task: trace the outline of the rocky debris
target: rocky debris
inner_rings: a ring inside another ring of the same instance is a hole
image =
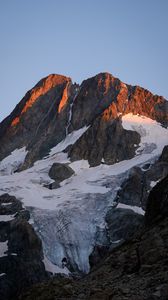
[[[101,260],[104,259],[105,256],[106,258],[109,253],[110,245],[108,244],[108,245],[104,246],[106,245],[95,245],[92,252],[89,257],[89,261],[90,267],[91,269],[100,263]]]
[[[167,263],[168,259],[168,213],[167,180],[167,177],[153,188],[150,194],[147,207],[147,211],[145,217],[147,226],[145,226],[138,231],[135,237],[111,251],[111,253],[96,266],[92,270],[90,274],[79,280],[62,279],[62,280],[54,279],[45,284],[37,285],[20,297],[20,300],[26,300],[37,299],[35,300],[68,298],[69,299],[87,299],[94,300],[99,299],[104,300],[108,299],[117,300],[135,299],[142,300],[154,300],[158,299],[163,300],[167,300],[168,296],[168,267]]]
[[[59,187],[59,183],[69,178],[75,173],[72,168],[69,167],[68,164],[56,163],[54,163],[51,167],[49,171],[49,175],[51,179],[55,180],[55,182],[50,184],[49,188],[54,189],[52,188],[57,188]]]
[[[68,155],[72,161],[77,160],[84,159],[88,160],[91,167],[99,165],[102,161],[107,164],[113,164],[122,160],[132,158],[135,154],[136,149],[135,144],[138,145],[140,141],[140,136],[137,132],[123,129],[122,124],[120,118],[107,122],[105,122],[102,118],[98,117],[89,128],[69,150]]]
[[[2,247],[2,243],[6,245],[6,251],[0,255],[0,299],[7,300],[14,300],[16,296],[27,287],[31,286],[32,284],[40,282],[47,278],[47,276],[43,262],[43,257],[42,246],[41,241],[35,232],[33,228],[28,222],[30,215],[28,211],[23,208],[21,202],[14,197],[6,194],[0,196],[0,248]],[[11,218],[5,220],[5,216],[10,216]]]

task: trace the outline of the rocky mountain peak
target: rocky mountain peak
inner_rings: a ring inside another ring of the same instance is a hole
[[[16,126],[20,121],[21,116],[26,113],[28,109],[32,107],[33,105],[39,98],[40,97],[46,94],[48,91],[57,86],[64,85],[68,86],[67,85],[71,82],[71,79],[62,75],[50,74],[50,75],[45,78],[44,78],[38,82],[36,86],[31,90],[27,93],[29,93],[29,96],[26,100],[18,115],[12,120],[11,125],[12,126]],[[67,99],[67,91],[66,88],[64,92],[63,90],[62,103],[62,105],[60,102],[60,106],[59,111],[60,111],[62,107],[65,103]]]
[[[102,151],[103,156],[109,139],[109,133],[116,131],[116,129],[109,128],[109,126],[120,128],[120,134],[123,126],[119,126],[119,122],[114,122],[119,116],[131,113],[145,116],[155,120],[167,126],[168,122],[168,102],[162,97],[154,95],[150,92],[138,86],[132,86],[124,83],[109,73],[105,72],[83,81],[81,85],[73,84],[70,78],[65,76],[52,74],[47,77],[40,80],[34,88],[26,93],[25,97],[20,102],[13,111],[0,125],[0,136],[1,140],[0,151],[0,157],[1,159],[10,154],[14,149],[26,146],[29,152],[26,158],[25,168],[32,165],[36,160],[41,158],[49,153],[50,149],[63,140],[67,134],[79,129],[85,126],[89,126],[89,132],[85,134],[87,140],[92,134],[98,139],[96,143],[100,145],[103,136],[104,145]],[[86,153],[91,153],[90,142],[82,140],[82,145],[84,144],[88,147],[84,149],[85,155],[83,156],[87,159]],[[115,161],[111,156],[107,159],[111,163]],[[100,156],[97,163],[101,161]],[[139,141],[138,136],[135,141]],[[135,152],[131,150],[131,155]],[[95,157],[95,150],[93,152]]]

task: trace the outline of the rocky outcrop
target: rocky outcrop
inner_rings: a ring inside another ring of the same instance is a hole
[[[110,240],[110,244],[111,248],[117,244],[121,242],[129,239],[138,231],[139,227],[143,224],[144,218],[142,215],[136,213],[130,209],[115,208],[111,208],[113,209],[109,210],[106,216],[106,219],[108,236]]]
[[[52,187],[59,187],[59,183],[64,180],[70,178],[74,173],[73,169],[68,166],[67,164],[55,163],[51,166],[51,167],[49,171],[49,175],[51,179],[55,180],[54,185],[52,182]]]
[[[40,282],[47,278],[43,262],[43,257],[42,246],[41,241],[28,221],[30,218],[30,213],[23,208],[21,202],[14,197],[6,194],[0,196],[0,268],[0,298],[4,300],[12,300],[27,287],[31,286],[32,284]]]
[[[130,170],[128,177],[121,185],[120,189],[117,194],[115,201],[117,204],[117,202],[122,203],[127,205],[136,206],[140,207],[145,208],[146,201],[148,194],[148,187],[146,182],[146,178],[144,174],[144,173],[140,167],[135,167]]]
[[[140,140],[140,135],[134,131],[130,131],[123,129],[122,124],[120,118],[106,122],[102,118],[98,117],[89,128],[82,136],[69,150],[68,155],[73,162],[74,160],[87,159],[91,167],[98,165],[102,162],[109,164],[113,164],[119,161],[132,158],[135,154],[136,147],[134,146],[139,144]]]
[[[137,166],[131,169],[126,180],[122,183],[115,200],[116,203],[122,203],[128,205],[141,207],[145,210],[146,209],[146,205],[149,194],[150,191],[155,184],[166,176],[168,175],[168,159],[167,161],[168,153],[168,148],[166,145],[163,150],[161,155],[158,160],[152,163],[145,164],[143,167],[137,167]]]
[[[147,226],[148,225],[149,225],[166,217],[168,217],[168,175],[167,177],[160,181],[152,190],[149,196],[147,204],[146,219]]]

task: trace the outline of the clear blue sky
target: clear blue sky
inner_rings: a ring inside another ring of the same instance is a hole
[[[56,73],[70,76],[73,80],[79,83],[84,79],[106,70],[127,83],[140,85],[168,99],[168,0],[0,0],[0,103],[1,107],[0,114],[0,120],[10,113],[26,92],[43,77],[51,73]]]

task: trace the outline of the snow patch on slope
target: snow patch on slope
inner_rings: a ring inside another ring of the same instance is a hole
[[[65,149],[70,145],[74,144],[84,133],[89,127],[85,126],[84,127],[78,130],[74,131],[66,136],[66,138],[61,142],[57,145],[51,149],[50,154],[50,155],[54,155],[56,153],[61,152]]]
[[[8,244],[7,246],[8,242],[9,241],[4,241],[6,242],[0,242],[0,257],[7,256],[6,252],[8,251]]]
[[[137,150],[137,155],[144,154],[149,154],[158,155],[162,152],[163,148],[168,142],[168,131],[167,129],[162,127],[159,123],[154,120],[151,119],[144,116],[136,115],[134,115],[131,113],[128,114],[122,117],[122,124],[124,128],[124,129],[137,131],[140,134],[141,138],[141,142],[138,149]]]
[[[13,220],[15,215],[0,215],[0,222],[7,222]]]
[[[83,160],[70,163],[66,153],[61,152],[68,146],[76,142],[88,127],[85,127],[68,135],[65,140],[52,149],[48,157],[40,161],[37,161],[32,168],[10,175],[1,176],[0,189],[0,194],[7,192],[12,195],[14,195],[23,202],[26,207],[32,207],[32,217],[34,221],[34,226],[42,239],[46,256],[60,268],[64,257],[82,272],[89,272],[89,262],[88,258],[94,247],[97,237],[98,230],[102,232],[105,227],[104,219],[108,209],[112,205],[118,189],[132,167],[143,164],[159,155],[168,141],[168,131],[155,121],[145,117],[129,114],[122,117],[124,129],[135,130],[141,134],[141,143],[136,156],[129,160],[122,161],[111,166],[103,164],[96,167],[89,167],[88,162]],[[75,171],[75,175],[61,183],[61,188],[54,190],[49,190],[44,186],[52,182],[47,173],[54,162],[67,163]],[[137,208],[126,206],[132,209],[137,212]],[[144,214],[140,210],[138,213]]]
[[[26,155],[28,151],[26,151],[26,147],[22,147],[24,148],[14,150],[10,155],[3,159],[0,163],[0,175],[9,175],[16,171],[23,163],[25,159]]]
[[[145,214],[145,212],[141,207],[128,205],[122,203],[118,203],[118,206],[117,204],[116,208],[129,209],[133,210],[135,213],[143,215]]]

